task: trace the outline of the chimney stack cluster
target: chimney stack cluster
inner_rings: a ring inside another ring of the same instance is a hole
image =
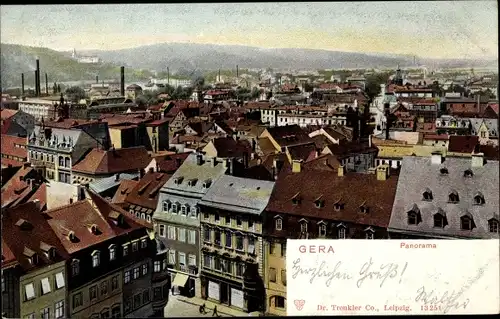
[[[120,92],[121,96],[125,96],[125,67],[123,66],[121,66],[120,71],[120,77],[121,75],[120,84]]]

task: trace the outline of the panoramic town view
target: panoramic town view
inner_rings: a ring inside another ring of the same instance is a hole
[[[375,240],[388,239],[499,239],[498,2],[485,1],[233,3],[1,6],[1,236],[2,318],[137,318],[287,316],[287,298],[287,239]]]

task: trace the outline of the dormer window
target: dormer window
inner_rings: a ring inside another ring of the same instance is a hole
[[[468,169],[464,171],[464,175],[462,176],[469,178],[473,177],[473,173],[471,169]]]
[[[432,201],[433,199],[433,195],[431,190],[427,188],[426,189],[423,193],[423,200],[426,201]]]
[[[296,205],[300,204],[301,200],[300,195],[300,193],[298,193],[294,195],[292,199],[292,203],[295,205]]]
[[[116,259],[116,246],[114,245],[110,245],[109,248],[109,260],[112,261]]]
[[[301,233],[307,233],[308,227],[308,222],[304,219],[302,219],[299,221],[300,225]]]
[[[359,206],[360,212],[365,214],[369,212],[369,208],[366,204],[366,202],[365,202]]]
[[[337,228],[338,239],[346,239],[346,226],[342,223],[341,223],[337,226],[338,230]]]
[[[477,192],[474,197],[474,204],[477,205],[483,205],[485,204],[485,200],[484,197],[481,192]]]
[[[449,203],[458,203],[459,201],[459,197],[458,193],[454,190],[452,190],[449,195],[448,198],[449,196]]]
[[[322,237],[326,236],[327,229],[326,228],[326,223],[324,221],[320,221],[318,224],[319,226],[319,236]]]
[[[91,254],[92,258],[92,265],[94,269],[100,265],[100,252],[96,250]]]
[[[181,208],[181,215],[186,215],[187,213],[187,207],[186,205],[182,205]]]
[[[198,179],[195,178],[188,181],[188,186],[191,187],[195,186],[198,180]]]
[[[323,208],[325,204],[325,200],[321,198],[324,196],[322,195],[320,196],[314,201],[316,208]]]
[[[374,238],[374,234],[375,232],[373,228],[371,227],[367,227],[369,228],[365,229],[365,238],[368,239],[373,240]]]
[[[79,262],[80,264],[79,260],[75,259],[73,259],[71,263],[72,275],[73,276],[79,275],[79,269],[80,271]]]
[[[203,188],[207,189],[208,188],[211,186],[212,180],[210,179],[208,179],[204,181],[203,184]]]
[[[167,201],[163,201],[163,211],[168,212],[170,211],[172,205],[170,201],[166,200]]]
[[[474,228],[474,224],[472,216],[469,214],[467,214],[461,217],[461,230],[471,230]]]
[[[447,168],[444,167],[440,169],[440,174],[443,175],[448,175],[449,173]]]
[[[488,220],[489,232],[492,233],[498,233],[499,231],[499,220],[495,218],[491,218],[493,219]]]
[[[178,185],[182,184],[183,178],[184,177],[178,177],[174,179],[174,183],[177,185]]]
[[[421,221],[419,208],[415,205],[413,205],[413,207],[407,212],[408,220],[408,224],[411,225],[418,225],[420,222]]]
[[[334,205],[334,209],[335,211],[339,211],[344,208],[344,203],[342,202],[342,198],[341,198],[335,202]]]
[[[73,231],[69,231],[67,237],[70,242],[76,242],[76,236],[74,232]]]
[[[446,214],[440,208],[437,213],[435,213],[433,217],[434,227],[439,228],[443,228],[447,225]]]
[[[178,203],[174,203],[172,206],[172,208],[171,213],[176,214],[178,213],[178,208],[179,210],[180,204]]]
[[[38,256],[34,251],[27,247],[24,247],[24,250],[23,255],[27,257],[29,262],[33,265],[37,265],[38,263]]]
[[[283,223],[282,223],[283,221],[281,217],[280,216],[276,216],[275,219],[275,229],[278,230],[282,230]]]

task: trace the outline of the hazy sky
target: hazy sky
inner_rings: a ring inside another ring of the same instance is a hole
[[[165,42],[184,42],[246,45],[264,47],[290,47],[350,51],[411,54],[428,57],[449,58],[498,57],[498,15],[497,2],[492,0],[477,1],[453,1],[383,2],[283,3],[163,4],[84,5],[1,6],[1,43],[13,43],[34,46],[43,46],[58,50],[107,49],[118,49]]]

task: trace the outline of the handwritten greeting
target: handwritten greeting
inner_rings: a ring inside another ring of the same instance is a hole
[[[486,314],[500,312],[499,281],[500,266],[498,254],[499,240],[413,240],[404,242],[399,240],[358,240],[354,241],[334,240],[287,240],[287,299],[295,302],[287,302],[287,315],[333,315],[433,314]],[[295,303],[300,304],[300,309]]]

